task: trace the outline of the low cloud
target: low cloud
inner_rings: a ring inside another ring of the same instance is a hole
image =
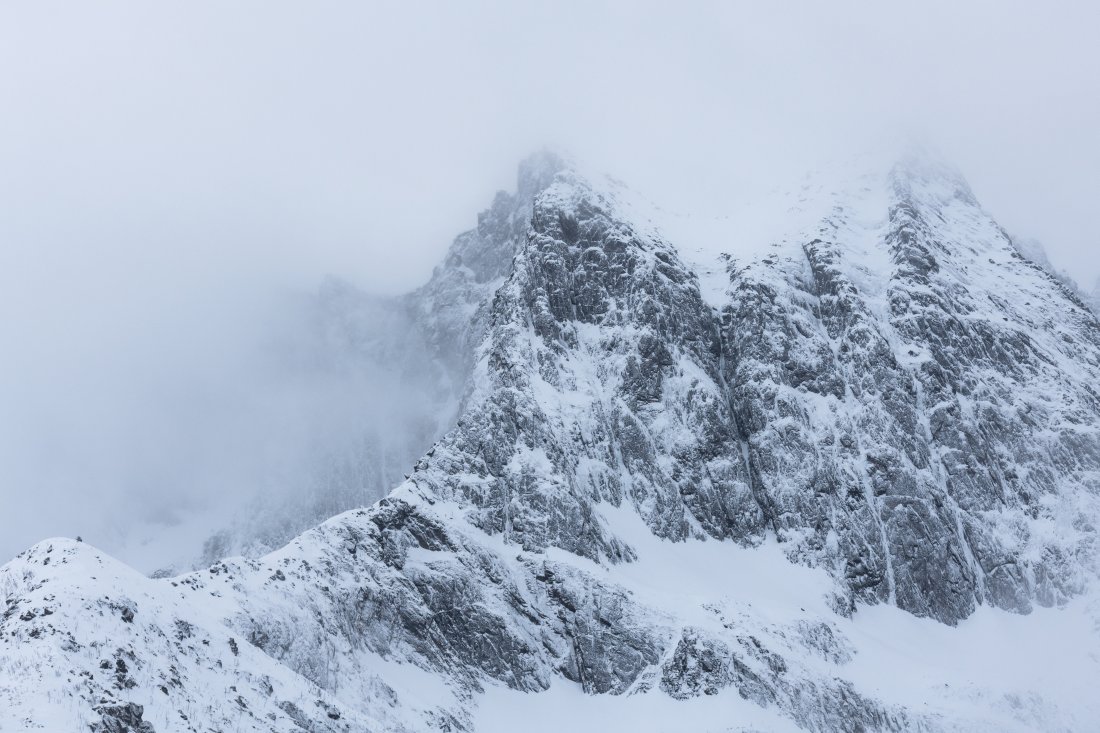
[[[517,160],[544,143],[560,146],[677,210],[716,214],[754,190],[791,181],[807,169],[882,137],[914,133],[930,140],[964,171],[985,207],[1016,234],[1042,241],[1053,263],[1089,288],[1100,274],[1092,217],[1100,186],[1100,56],[1092,37],[1100,12],[1095,3],[930,3],[905,8],[865,2],[780,9],[770,4],[699,3],[679,8],[649,3],[440,4],[431,9],[329,2],[308,6],[285,2],[34,4],[0,8],[0,380],[0,560],[48,534],[97,533],[106,549],[123,548],[135,525],[169,527],[189,512],[254,495],[258,485],[290,487],[321,441],[355,428],[360,409],[400,421],[400,405],[381,407],[386,383],[356,383],[273,355],[272,344],[309,343],[294,319],[328,273],[373,292],[399,294],[426,280],[455,233],[472,226],[496,189],[511,187]],[[197,529],[178,538],[181,546],[200,541]]]

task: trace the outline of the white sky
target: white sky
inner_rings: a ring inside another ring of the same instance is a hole
[[[1100,274],[1095,214],[1100,185],[1100,2],[762,3],[396,3],[244,1],[63,3],[37,0],[0,4],[0,509],[0,557],[62,526],[36,516],[42,495],[63,505],[112,483],[136,482],[151,492],[180,461],[214,464],[218,452],[203,447],[214,419],[185,396],[200,390],[222,405],[253,362],[257,324],[268,320],[276,292],[309,289],[330,272],[377,291],[400,292],[423,281],[456,232],[469,227],[496,189],[511,187],[517,160],[543,144],[561,146],[678,210],[714,213],[755,188],[791,180],[818,161],[900,130],[926,136],[962,169],[988,210],[1014,233],[1042,240],[1054,262],[1089,288]],[[149,464],[140,479],[128,472],[137,445]]]

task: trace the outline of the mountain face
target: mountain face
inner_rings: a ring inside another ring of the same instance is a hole
[[[525,236],[533,198],[548,185],[557,169],[547,159],[533,158],[522,165],[516,194],[500,193],[480,217],[476,228],[458,237],[428,283],[413,292],[399,297],[373,297],[338,279],[330,279],[296,313],[303,322],[278,341],[277,350],[294,379],[328,383],[347,390],[346,398],[361,411],[309,436],[317,445],[304,470],[283,482],[298,487],[292,493],[281,487],[258,487],[256,499],[221,522],[223,526],[208,539],[194,567],[204,567],[235,553],[255,558],[283,545],[297,534],[338,513],[376,501],[396,486],[420,456],[452,426],[473,364],[473,355],[483,336],[491,298],[510,271],[513,255]]]
[[[0,729],[300,731],[578,729],[607,730],[636,710],[649,711],[636,730],[1074,730],[1100,719],[1088,681],[1100,673],[1100,606],[1090,600],[1096,574],[1095,523],[1100,511],[1100,322],[1076,294],[1022,255],[951,168],[917,155],[851,180],[810,183],[783,205],[764,241],[744,242],[736,224],[708,241],[675,242],[640,200],[620,185],[584,176],[551,154],[524,163],[516,195],[500,194],[472,232],[460,236],[428,285],[390,308],[415,347],[355,337],[379,358],[424,373],[432,409],[452,403],[454,418],[389,495],[370,507],[339,514],[263,558],[230,558],[178,578],[147,579],[79,541],[44,541],[0,569],[6,605],[0,630]],[[532,717],[542,699],[570,701]],[[569,720],[570,709],[599,711]]]

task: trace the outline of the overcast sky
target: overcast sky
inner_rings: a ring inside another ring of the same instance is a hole
[[[541,145],[559,146],[682,210],[712,213],[756,188],[791,180],[822,159],[898,131],[922,135],[960,166],[987,209],[1014,233],[1043,241],[1054,263],[1090,288],[1100,273],[1094,213],[1100,194],[1100,2],[746,3],[472,3],[256,2],[60,3],[37,0],[0,4],[0,556],[0,561],[42,535],[68,531],[111,482],[135,482],[153,492],[173,466],[221,460],[206,443],[255,361],[257,333],[268,327],[280,292],[310,289],[329,272],[379,292],[400,292],[424,281],[455,233],[470,226],[496,189],[511,187],[518,159]],[[70,509],[64,520],[41,516],[35,506],[47,499]],[[189,396],[197,391],[222,408],[204,413]]]

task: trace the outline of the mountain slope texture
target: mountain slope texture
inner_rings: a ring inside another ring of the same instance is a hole
[[[415,351],[391,344],[393,363],[436,371],[432,411],[450,404],[453,418],[390,495],[372,506],[340,514],[259,559],[231,558],[179,577],[150,579],[74,539],[47,539],[0,569],[0,731],[353,731],[660,730],[961,731],[1094,730],[1100,727],[1100,604],[1095,599],[1100,483],[1100,322],[1076,293],[1027,257],[984,211],[957,171],[916,152],[890,164],[816,179],[706,227],[665,215],[628,190],[543,153],[522,164],[516,194],[499,194],[473,231],[459,236],[430,283],[401,302]]]

